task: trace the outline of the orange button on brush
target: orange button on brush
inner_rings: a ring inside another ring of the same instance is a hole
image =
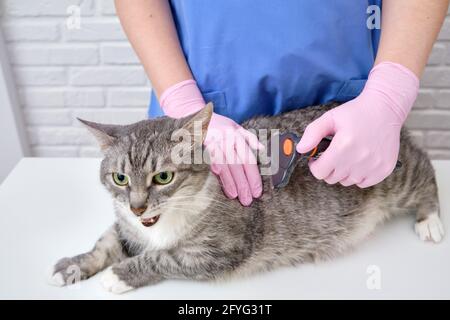
[[[294,144],[292,140],[290,139],[285,139],[283,143],[283,152],[286,156],[290,156],[292,153],[294,148]]]

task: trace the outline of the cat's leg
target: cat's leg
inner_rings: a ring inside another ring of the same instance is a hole
[[[232,253],[229,255],[211,251],[206,248],[199,248],[187,251],[181,249],[173,250],[150,251],[137,256],[131,257],[113,265],[104,272],[101,281],[105,289],[113,293],[119,294],[136,288],[157,283],[165,279],[186,279],[205,280],[214,279],[228,271],[234,269],[233,264],[239,263],[232,260]]]
[[[432,179],[431,183],[424,186],[420,192],[421,196],[417,198],[416,207],[417,208],[416,215],[415,231],[422,241],[431,241],[437,243],[443,239],[444,235],[444,228],[440,218],[439,203],[437,187],[435,179]]]
[[[90,251],[73,257],[60,259],[54,266],[50,276],[49,282],[54,285],[61,286],[72,284],[78,281],[87,279],[100,271],[113,264],[127,258],[127,256],[122,247],[115,225],[113,225],[104,233],[96,243],[93,249]]]

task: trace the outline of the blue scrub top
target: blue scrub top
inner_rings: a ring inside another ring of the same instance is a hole
[[[347,101],[356,97],[361,91],[374,62],[379,38],[379,30],[367,28],[368,10],[369,5],[381,5],[381,1],[371,0],[285,0],[281,1],[265,0],[171,0],[171,6],[176,26],[184,54],[206,102],[213,101],[216,112],[232,119],[239,123],[255,115],[275,115],[282,112],[332,101]],[[148,116],[152,118],[163,114],[155,95],[152,93]]]

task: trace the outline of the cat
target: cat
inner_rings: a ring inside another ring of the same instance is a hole
[[[307,160],[299,160],[288,185],[281,189],[272,189],[269,176],[263,176],[263,195],[248,207],[241,206],[238,201],[225,198],[218,180],[210,171],[208,164],[174,164],[170,156],[176,142],[171,139],[172,132],[181,128],[193,133],[194,123],[200,123],[203,138],[212,114],[212,105],[208,104],[204,109],[186,118],[174,119],[163,117],[127,125],[106,125],[81,120],[97,138],[104,153],[100,171],[100,179],[113,198],[116,221],[100,238],[91,251],[69,258],[63,258],[55,264],[50,279],[53,284],[62,286],[71,283],[71,270],[78,269],[80,280],[86,279],[105,269],[101,282],[107,291],[121,293],[168,279],[212,280],[251,274],[283,266],[290,266],[329,259],[352,247],[372,233],[376,225],[396,214],[414,213],[416,219],[415,230],[421,240],[439,242],[445,235],[439,215],[439,202],[434,170],[426,154],[412,143],[406,130],[402,129],[399,159],[403,165],[381,183],[364,189],[354,186],[344,187],[339,184],[331,185],[314,178],[308,169]],[[242,125],[248,129],[278,129],[282,132],[290,131],[300,136],[309,123],[337,105],[333,103],[288,112],[280,115],[250,119]],[[191,148],[202,148],[202,140],[196,140]]]

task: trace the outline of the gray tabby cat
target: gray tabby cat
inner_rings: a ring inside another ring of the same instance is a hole
[[[271,189],[269,176],[263,176],[264,191],[262,196],[249,207],[242,207],[239,202],[227,199],[223,194],[217,178],[211,173],[207,164],[174,164],[171,160],[171,150],[177,142],[171,140],[171,133],[180,128],[192,130],[194,121],[201,121],[202,130],[206,131],[212,112],[211,104],[192,116],[177,120],[165,117],[152,120],[145,120],[128,126],[106,125],[83,121],[99,140],[104,153],[100,174],[101,180],[113,197],[117,220],[97,242],[91,251],[74,257],[61,259],[54,267],[51,279],[56,286],[70,284],[73,280],[69,271],[78,268],[80,279],[86,279],[107,268],[101,281],[106,289],[114,293],[120,293],[136,288],[157,283],[165,279],[185,279],[208,280],[269,270],[279,266],[294,265],[331,258],[366,238],[374,229],[377,224],[395,214],[413,212],[416,216],[415,230],[421,240],[439,242],[445,234],[439,216],[439,204],[434,170],[426,154],[414,145],[404,129],[401,136],[401,148],[399,158],[403,165],[380,184],[364,189],[331,185],[315,179],[308,169],[306,160],[299,160],[288,185],[281,190]],[[276,128],[301,134],[309,123],[337,104],[297,110],[273,117],[259,117],[244,123],[245,128],[261,129]],[[192,147],[201,148],[201,138]]]

